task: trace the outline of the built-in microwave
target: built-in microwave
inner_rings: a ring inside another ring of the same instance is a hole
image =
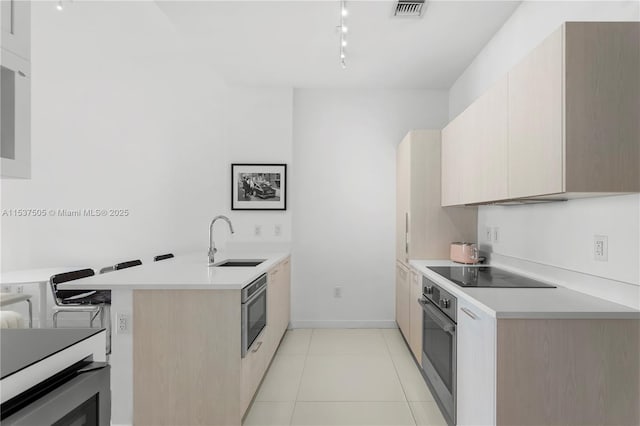
[[[1,172],[3,177],[24,178],[30,177],[30,86],[30,65],[28,61],[5,49],[0,49],[0,146]]]

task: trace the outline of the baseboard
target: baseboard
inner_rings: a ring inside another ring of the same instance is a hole
[[[292,320],[289,327],[294,329],[305,328],[332,328],[336,329],[369,328],[397,328],[396,322],[392,320],[316,320]]]

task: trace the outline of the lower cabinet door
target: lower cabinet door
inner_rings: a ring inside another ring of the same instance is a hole
[[[241,416],[243,416],[249,406],[266,370],[269,361],[268,352],[267,341],[269,334],[269,327],[267,326],[260,335],[242,360],[241,365]]]
[[[402,333],[407,341],[409,341],[410,325],[409,300],[410,296],[409,279],[409,271],[404,265],[398,262],[396,268],[396,321]]]
[[[476,426],[495,425],[496,363],[496,320],[473,305],[459,297],[458,301],[457,324],[457,409],[457,425],[472,425]]]
[[[414,355],[420,366],[422,362],[423,320],[423,310],[418,301],[422,296],[421,275],[411,270],[410,279],[410,333],[409,344]]]

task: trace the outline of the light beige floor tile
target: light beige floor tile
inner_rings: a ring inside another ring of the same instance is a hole
[[[283,355],[306,355],[308,351],[312,333],[312,329],[295,329],[287,331],[278,349],[277,353]]]
[[[293,401],[289,402],[259,402],[254,402],[243,423],[243,426],[288,426],[290,423],[295,403]]]
[[[336,336],[351,335],[379,335],[382,333],[382,329],[367,328],[365,329],[334,329],[329,328],[325,329],[313,329],[313,335],[332,335]]]
[[[314,332],[312,336],[309,348],[309,355],[346,355],[350,354],[379,355],[389,356],[390,354],[382,334],[377,329],[372,332],[359,333],[346,330],[320,330]]]
[[[305,363],[305,355],[285,355],[277,354],[274,359],[259,389],[256,397],[256,401],[295,401]]]
[[[304,426],[316,425],[322,426],[392,426],[415,425],[411,412],[406,402],[298,402],[295,406],[291,425]]]
[[[409,402],[411,410],[418,426],[448,426],[438,407],[436,402]]]
[[[358,355],[309,355],[306,360],[297,400],[302,401],[406,401],[404,393],[394,366],[390,357],[382,356]]]
[[[389,331],[383,331],[382,334],[390,352],[390,353],[394,354],[401,353],[408,353],[409,350],[399,330],[397,329],[389,329]]]
[[[405,354],[392,354],[392,359],[395,366],[407,399],[409,401],[433,401],[434,399],[423,378],[420,371],[411,354],[408,352]]]

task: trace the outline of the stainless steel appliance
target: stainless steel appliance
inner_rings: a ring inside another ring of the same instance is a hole
[[[456,266],[452,267],[427,267],[431,270],[461,287],[481,287],[504,288],[556,288],[553,285],[534,280],[533,279],[494,267],[486,266]]]
[[[241,352],[243,358],[249,350],[266,325],[267,319],[267,275],[264,274],[242,289],[242,304],[242,343]]]
[[[427,382],[443,412],[444,416],[449,424],[456,424],[456,365],[457,347],[456,342],[457,298],[427,278],[423,276],[423,297],[418,301],[423,309],[423,346],[422,367]]]
[[[110,366],[103,362],[95,362],[88,359],[76,363],[2,404],[0,417],[3,426],[36,425],[66,426],[71,425],[106,426],[110,424],[111,403],[110,392]]]

